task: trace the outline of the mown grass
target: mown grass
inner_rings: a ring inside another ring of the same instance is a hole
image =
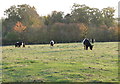
[[[3,46],[2,49],[2,82],[95,82],[99,81],[104,82],[118,82],[118,42],[100,42],[94,44],[94,48],[91,52],[91,50],[85,50],[83,49],[83,45],[80,43],[71,43],[57,44],[53,47],[49,47],[51,46],[47,44],[43,45],[26,45],[26,47],[24,48],[16,48],[13,46]]]

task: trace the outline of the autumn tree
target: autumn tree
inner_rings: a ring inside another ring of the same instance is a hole
[[[24,4],[22,5],[18,5],[17,9],[19,17],[21,18],[21,22],[28,27],[37,28],[37,27],[41,27],[43,24],[42,20],[36,10],[34,6],[32,7],[28,5]]]
[[[26,27],[27,26],[23,26],[21,22],[17,22],[15,26],[13,28],[14,31],[21,32],[25,31]]]
[[[22,23],[18,21],[14,27],[13,26],[13,30],[17,33],[18,33],[19,37],[19,39],[23,41],[25,36],[24,35],[25,31],[27,27],[25,25],[24,27]]]
[[[20,21],[21,22],[27,27],[33,27],[31,28],[41,27],[43,24],[43,22],[42,22],[40,17],[36,11],[35,7],[34,6],[32,7],[26,4],[22,4],[24,5],[19,5],[15,6],[15,5],[10,7],[10,8],[5,11],[4,13],[7,17],[3,23],[3,27],[4,25],[6,29],[7,28],[9,30],[11,30],[16,23],[16,22]]]
[[[81,31],[80,34],[81,32],[81,36],[84,40],[84,38],[87,38],[88,32],[88,28],[85,24],[81,23],[83,24],[78,24],[79,27]]]
[[[22,31],[20,28],[17,28],[17,26],[18,24],[18,27],[22,26],[23,25],[27,28],[39,28],[43,26],[44,25],[42,20],[40,16],[38,14],[34,6],[32,7],[26,4],[21,4],[23,5],[18,5],[16,6],[14,5],[9,8],[8,9],[4,11],[4,13],[6,17],[2,22],[2,30],[4,31],[3,33],[3,37],[4,35],[3,40],[4,38],[7,39],[7,38],[4,37],[6,37],[10,37],[7,35],[12,35],[13,37],[13,34],[10,34],[13,33],[13,28],[14,26],[15,30],[20,31],[22,34],[21,30]],[[14,36],[15,35],[17,34],[14,34]],[[17,35],[20,36],[22,35]],[[17,22],[17,25],[16,24]]]

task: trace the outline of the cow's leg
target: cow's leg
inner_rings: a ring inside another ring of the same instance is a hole
[[[23,47],[25,47],[25,44],[23,44]]]
[[[84,50],[86,50],[86,46],[84,44]]]
[[[88,50],[88,46],[86,46],[86,50]]]
[[[53,46],[53,44],[50,45]]]
[[[92,44],[90,47],[91,51],[93,47],[93,46]]]
[[[17,47],[19,47],[18,43],[16,46]]]
[[[20,45],[19,43],[18,47],[22,46]]]

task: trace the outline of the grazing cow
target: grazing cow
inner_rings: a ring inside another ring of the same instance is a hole
[[[92,46],[90,42],[86,37],[83,41],[85,51],[86,49],[87,51],[89,46],[92,51],[93,46],[93,44]]]
[[[51,47],[52,46],[54,45],[54,41],[52,39],[50,42]]]
[[[15,45],[15,47],[21,47],[21,44],[24,48],[25,47],[25,43],[23,42],[16,42]]]

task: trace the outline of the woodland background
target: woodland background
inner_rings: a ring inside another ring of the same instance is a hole
[[[0,20],[0,24],[2,24],[1,30],[2,30],[1,38],[2,40],[2,44],[5,45],[9,44],[13,44],[17,41],[23,41],[27,44],[28,44],[49,43],[51,39],[58,43],[61,42],[80,42],[85,38],[93,38],[97,40],[95,41],[101,42],[105,42],[118,41],[118,37],[120,34],[119,32],[120,30],[119,28],[120,26],[118,23],[120,22],[120,18],[116,18],[114,17],[115,9],[112,7],[102,8],[104,9],[100,10],[96,8],[92,8],[88,6],[85,5],[75,4],[71,7],[71,13],[69,13],[65,15],[64,12],[60,11],[52,11],[52,13],[46,16],[41,16],[37,13],[36,8],[26,4],[21,4],[23,5],[18,5],[16,6],[14,5],[4,11],[6,18],[1,18]]]

